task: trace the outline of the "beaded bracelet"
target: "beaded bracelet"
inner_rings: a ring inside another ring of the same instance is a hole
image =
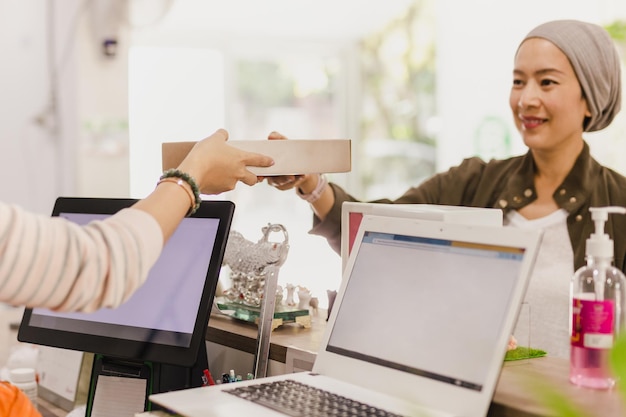
[[[162,183],[167,182],[169,182],[177,185],[181,187],[185,192],[188,196],[190,201],[189,210],[195,205],[195,199],[194,195],[189,186],[185,185],[188,184],[181,178],[167,177],[169,178],[164,178],[159,180],[157,184],[157,186]]]
[[[301,198],[310,203],[313,203],[318,200],[321,196],[328,182],[325,176],[321,174],[318,174],[318,180],[317,184],[315,188],[311,193],[305,194],[298,187],[296,190],[297,195]]]
[[[179,170],[173,169],[166,170],[161,176],[159,183],[164,181],[169,178],[177,178],[183,181],[189,185],[193,194],[193,198],[191,199],[191,203],[190,208],[186,215],[189,216],[195,213],[200,206],[201,202],[199,188],[196,182],[190,175]],[[188,192],[187,188],[183,186],[183,184],[179,181],[175,182],[182,187]],[[190,198],[192,197],[190,194]]]

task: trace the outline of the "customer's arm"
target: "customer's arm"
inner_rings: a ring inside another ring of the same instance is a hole
[[[244,151],[227,144],[228,134],[225,130],[220,129],[213,135],[197,143],[178,167],[178,170],[187,174],[194,178],[201,193],[206,194],[217,194],[234,189],[238,181],[243,182],[248,185],[255,185],[258,181],[257,176],[248,170],[247,166],[255,166],[264,167],[273,165],[272,159],[266,156]],[[180,185],[170,182],[165,182],[159,184],[153,193],[133,206],[148,213],[157,220],[162,230],[165,239],[169,238],[189,208],[189,201],[184,198],[191,190],[189,184],[183,183],[182,187],[186,187],[187,191],[181,189]]]
[[[145,199],[107,219],[80,226],[58,217],[53,218],[32,214],[14,206],[0,204],[0,301],[16,305],[36,306],[64,310],[79,310],[90,311],[102,307],[115,307],[129,297],[142,283],[159,255],[163,245],[195,203],[188,183],[163,182]],[[247,170],[246,166],[268,166],[272,164],[271,158],[242,151],[226,145],[226,131],[219,131],[210,137],[198,143],[179,167],[179,171],[187,173],[196,179],[199,189],[204,193],[217,193],[232,189],[239,180],[251,185],[257,182],[256,176]]]

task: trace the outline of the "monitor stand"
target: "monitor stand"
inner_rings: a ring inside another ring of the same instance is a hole
[[[180,366],[154,362],[138,361],[95,354],[91,374],[85,417],[91,417],[93,411],[97,410],[98,414],[111,415],[134,415],[140,407],[144,411],[161,410],[161,407],[149,401],[149,396],[153,394],[183,389],[198,387],[204,385],[203,378],[208,367],[206,344],[202,344],[199,350],[195,364],[189,367]]]

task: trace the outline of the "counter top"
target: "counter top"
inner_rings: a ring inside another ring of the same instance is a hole
[[[553,389],[567,398],[580,410],[589,416],[616,417],[626,415],[626,406],[616,390],[599,390],[577,387],[569,382],[569,361],[561,358],[548,357],[510,362],[506,362],[502,370],[493,400],[489,416],[524,417],[546,416],[551,415],[546,407],[542,405],[538,399],[540,392],[545,392],[546,387]]]
[[[307,329],[296,323],[287,323],[273,330],[270,339],[270,346],[269,359],[285,363],[287,347],[292,346],[302,350],[316,352],[321,344],[326,325],[326,310],[319,310],[317,314],[313,313],[311,317],[311,327]],[[256,324],[239,321],[225,315],[213,312],[210,317],[206,338],[209,341],[252,354],[256,354],[256,340],[258,333],[258,328]]]
[[[487,417],[542,417],[554,415],[539,401],[539,393],[542,389],[542,384],[552,387],[567,397],[581,410],[585,410],[589,416],[621,417],[626,415],[626,407],[622,402],[618,392],[614,390],[595,390],[577,387],[568,382],[569,361],[565,359],[544,357],[540,358],[506,362],[503,367],[489,412]],[[273,331],[270,340],[270,359],[285,363],[287,346],[294,346],[300,349],[316,352],[321,344],[326,324],[326,312],[320,312],[312,317],[312,328],[306,329],[294,323],[281,326]],[[219,313],[213,313],[210,319],[206,340],[253,354],[256,348],[257,326],[253,324],[235,320]]]

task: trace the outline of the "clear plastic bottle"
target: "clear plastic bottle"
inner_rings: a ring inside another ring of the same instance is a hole
[[[38,386],[36,380],[36,374],[34,369],[30,368],[15,368],[10,371],[9,376],[10,382],[14,385],[21,389],[29,398],[31,402],[36,409],[38,408],[37,402],[38,390]]]
[[[625,318],[626,277],[619,269],[613,266],[614,243],[604,231],[604,225],[610,213],[626,214],[626,209],[621,207],[599,207],[590,209],[595,225],[595,231],[586,241],[586,255],[587,265],[576,271],[571,281],[570,296],[571,300],[570,329],[571,333],[570,380],[575,385],[599,389],[607,389],[613,387],[617,381],[610,371],[609,357],[615,336],[624,328]]]

